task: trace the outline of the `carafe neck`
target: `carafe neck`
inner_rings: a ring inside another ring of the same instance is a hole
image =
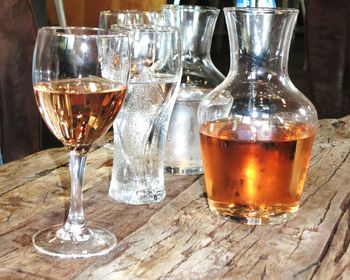
[[[219,13],[219,9],[211,7],[193,6],[189,6],[183,5],[179,6],[173,5],[166,5],[163,9],[167,24],[174,25],[180,28],[181,32],[182,48],[182,52],[183,60],[193,60],[205,58],[210,59],[210,51],[213,34],[215,26]]]
[[[298,11],[295,9],[280,9],[258,8],[224,8],[228,28],[230,44],[230,54],[231,58],[229,75],[239,75],[241,78],[249,80],[260,80],[271,79],[272,76],[281,76],[288,77],[288,61],[290,44],[293,30],[297,17]]]

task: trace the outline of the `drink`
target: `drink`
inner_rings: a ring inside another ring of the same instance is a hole
[[[145,81],[145,79],[130,83],[126,99],[121,112],[118,116],[114,124],[115,155],[113,165],[112,179],[109,194],[113,199],[133,204],[141,204],[159,201],[165,197],[164,184],[163,164],[164,160],[163,151],[165,143],[165,138],[173,105],[176,99],[175,92],[177,82],[172,76],[164,75],[156,75]]]
[[[190,86],[182,86],[179,91],[178,95],[172,114],[168,132],[165,154],[165,170],[170,173],[188,175],[194,175],[203,173],[203,169],[200,148],[200,144],[198,132],[199,128],[197,116],[199,104],[205,95],[209,93],[212,89],[204,88],[198,88]]]
[[[65,145],[75,147],[80,147],[89,146],[98,138],[107,132],[120,109],[124,99],[126,87],[118,86],[116,84],[100,78],[84,78],[80,79],[72,79],[49,82],[42,82],[34,85],[34,92],[39,109],[42,116],[49,128],[58,139]]]
[[[302,192],[310,158],[315,131],[305,124],[297,124],[280,126],[276,125],[271,127],[271,123],[257,120],[254,126],[250,123],[246,124],[242,122],[237,125],[234,120],[220,120],[205,123],[201,126],[200,133],[201,144],[209,206],[212,211],[222,216],[250,224],[270,224],[282,222],[295,215],[298,209],[300,197]]]

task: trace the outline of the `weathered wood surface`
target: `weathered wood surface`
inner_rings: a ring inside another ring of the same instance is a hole
[[[247,226],[224,220],[210,213],[202,193],[203,178],[167,176],[166,185],[168,196],[162,203],[145,206],[129,206],[111,201],[107,195],[113,155],[104,148],[96,148],[88,156],[84,194],[87,223],[105,227],[117,234],[119,246],[108,256],[83,260],[62,260],[38,254],[31,244],[31,235],[41,228],[63,222],[68,208],[69,198],[69,179],[65,149],[52,149],[0,167],[0,279],[350,279],[350,116],[339,120],[321,120],[300,209],[296,218],[286,224],[274,226]]]

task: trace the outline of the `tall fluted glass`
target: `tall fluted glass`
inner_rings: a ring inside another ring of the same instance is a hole
[[[118,27],[128,31],[130,42],[130,58],[131,62],[129,86],[125,102],[119,115],[113,125],[115,146],[112,176],[109,192],[110,198],[129,204],[146,204],[160,201],[165,197],[164,172],[164,149],[169,122],[177,94],[177,90],[181,75],[181,62],[180,33],[176,27],[160,26],[136,26],[131,25]]]

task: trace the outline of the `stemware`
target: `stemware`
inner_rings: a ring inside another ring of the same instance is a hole
[[[36,249],[43,253],[64,258],[80,258],[106,254],[115,247],[117,241],[115,235],[107,230],[96,227],[86,226],[84,220],[82,186],[87,154],[93,142],[108,131],[121,107],[126,93],[129,68],[129,51],[128,36],[121,32],[112,34],[96,28],[70,27],[42,27],[38,32],[33,60],[33,85],[36,101],[40,112],[45,122],[54,135],[65,145],[69,152],[69,167],[71,178],[71,202],[68,216],[64,225],[53,226],[40,231],[33,236],[33,243]]]

